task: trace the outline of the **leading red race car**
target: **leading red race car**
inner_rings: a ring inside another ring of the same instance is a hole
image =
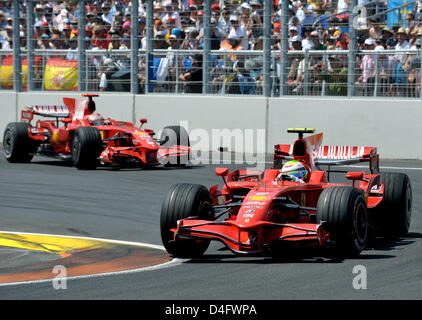
[[[74,165],[79,169],[95,169],[98,164],[107,165],[117,168],[125,165],[148,166],[155,166],[161,164],[179,166],[183,166],[187,163],[190,151],[188,134],[182,126],[169,126],[164,128],[159,139],[154,139],[155,132],[150,129],[141,128],[148,120],[140,118],[141,126],[137,127],[132,123],[103,118],[100,114],[96,113],[96,105],[93,99],[98,94],[82,94],[86,99],[63,98],[64,106],[27,106],[21,113],[22,121],[8,124],[5,130],[3,140],[3,153],[8,162],[29,162],[35,154],[57,157],[64,160],[72,160]],[[37,120],[35,124],[31,123],[35,115],[52,118],[56,120]]]
[[[193,257],[202,255],[208,247],[210,240],[219,240],[234,253],[249,255],[276,252],[281,248],[303,245],[321,247],[330,246],[347,255],[357,255],[365,248],[370,232],[381,232],[385,235],[405,235],[409,229],[412,205],[412,193],[410,180],[407,175],[400,173],[379,173],[379,157],[375,147],[339,146],[322,146],[322,133],[302,137],[306,133],[314,133],[314,129],[294,128],[287,131],[300,134],[293,144],[275,145],[274,162],[273,167],[262,172],[251,170],[236,170],[230,173],[227,168],[216,168],[216,175],[223,177],[224,185],[220,190],[216,184],[209,189],[201,185],[183,183],[172,186],[162,205],[161,216],[161,235],[164,246],[171,255],[178,257]],[[343,171],[346,178],[352,183],[329,183],[329,173],[334,171],[320,169],[320,165],[344,165],[364,161],[369,162],[369,174],[362,171]],[[301,163],[308,173],[304,181],[297,181],[280,172],[281,165],[287,161]],[[224,219],[218,219],[224,215],[229,215]]]

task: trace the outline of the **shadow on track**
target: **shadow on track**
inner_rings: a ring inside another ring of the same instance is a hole
[[[375,238],[369,242],[366,249],[359,256],[345,256],[340,254],[333,248],[289,248],[279,249],[274,255],[250,256],[238,256],[232,253],[225,247],[218,249],[218,251],[227,251],[227,253],[217,254],[206,254],[201,257],[188,260],[184,263],[198,264],[207,263],[249,264],[265,264],[288,263],[341,263],[346,260],[364,260],[387,259],[395,258],[397,256],[390,254],[383,254],[382,251],[391,251],[398,247],[409,245],[422,238],[422,234],[418,233],[410,233],[405,237],[394,239]]]

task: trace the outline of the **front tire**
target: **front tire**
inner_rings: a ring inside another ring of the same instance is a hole
[[[33,154],[36,150],[37,144],[35,141],[28,137],[28,130],[29,126],[28,123],[22,122],[14,122],[8,124],[4,132],[3,141],[3,152],[4,156],[9,162],[14,163],[22,163],[29,162],[33,159]]]
[[[102,150],[102,141],[100,133],[97,128],[93,127],[79,127],[75,132],[73,137],[72,148],[72,159],[73,163],[78,169],[85,170],[95,169],[97,166],[97,160]]]
[[[174,126],[168,126],[164,127],[161,133],[160,138],[161,143],[159,145],[169,148],[176,145],[188,147],[190,146],[189,136],[185,128],[181,126],[176,125]],[[186,165],[189,160],[189,156],[180,156],[178,157],[168,157],[166,160],[165,166],[171,166],[182,167]]]
[[[357,255],[365,248],[368,238],[368,228],[367,207],[362,193],[354,187],[331,187],[323,190],[318,200],[317,206],[316,217],[318,222],[322,222],[325,229],[330,233],[330,237],[335,243],[340,252],[349,255]]]
[[[160,225],[162,242],[167,251],[172,255],[176,257],[197,257],[202,255],[208,247],[210,242],[209,240],[187,239],[174,239],[174,233],[169,229],[174,229],[178,226],[176,221],[190,217],[197,217],[202,220],[213,220],[212,202],[210,194],[208,190],[205,186],[194,184],[177,184],[172,186],[163,203],[161,211]]]
[[[411,219],[412,205],[412,189],[410,180],[407,175],[402,173],[389,172],[380,174],[381,182],[384,182],[384,198],[377,208],[374,209],[374,215],[378,225],[381,229],[382,235],[386,237],[396,237],[405,236],[409,231]]]

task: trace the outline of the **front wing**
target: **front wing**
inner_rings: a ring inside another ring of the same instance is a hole
[[[224,243],[232,252],[239,254],[259,254],[269,246],[277,242],[299,242],[303,244],[314,246],[323,246],[329,243],[329,235],[320,224],[299,223],[285,224],[262,221],[252,225],[243,226],[233,220],[219,221],[200,220],[193,218],[188,218],[178,221],[177,229],[172,229],[175,234],[174,240],[187,238],[217,240]]]

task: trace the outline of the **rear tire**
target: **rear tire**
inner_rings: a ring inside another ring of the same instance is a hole
[[[318,222],[324,222],[323,226],[330,234],[330,238],[335,242],[336,246],[340,253],[348,255],[357,255],[365,248],[368,237],[368,223],[366,203],[362,193],[358,190],[351,187],[331,187],[323,190],[318,200],[316,218]]]
[[[210,242],[209,240],[187,239],[177,239],[173,242],[174,234],[170,229],[177,227],[177,220],[184,219],[190,217],[197,217],[202,220],[213,220],[212,202],[210,194],[207,188],[203,186],[195,184],[177,184],[172,186],[163,203],[161,211],[160,224],[162,242],[167,251],[172,255],[176,257],[197,257],[202,255],[208,247]]]
[[[97,160],[102,150],[102,141],[100,133],[97,128],[93,127],[79,127],[75,132],[73,137],[72,148],[72,159],[73,163],[78,169],[85,170],[96,169],[98,161]]]
[[[3,141],[3,153],[5,157],[9,162],[14,163],[21,163],[30,162],[33,157],[33,153],[35,153],[37,147],[37,143],[35,141],[28,137],[28,130],[29,126],[28,123],[22,122],[14,122],[8,124],[4,132]]]
[[[410,179],[406,174],[400,173],[389,172],[387,173],[381,173],[380,177],[381,181],[385,183],[384,188],[384,198],[377,208],[373,209],[373,213],[379,227],[380,227],[382,235],[390,238],[404,236],[408,233],[410,227],[412,206],[412,189]]]
[[[189,147],[190,145],[189,136],[185,128],[181,126],[168,126],[164,127],[162,131],[160,136],[161,146],[169,148],[175,145],[177,145]],[[181,157],[170,157],[166,159],[165,166],[171,166],[182,167],[186,165],[189,160],[189,156],[183,156]]]

